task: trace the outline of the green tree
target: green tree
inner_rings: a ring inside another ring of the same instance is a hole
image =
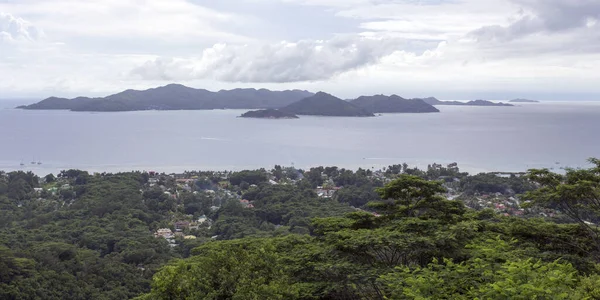
[[[529,205],[547,208],[557,209],[579,224],[587,230],[595,245],[598,252],[600,252],[600,159],[590,159],[590,162],[594,164],[594,167],[587,169],[568,169],[565,175],[554,173],[546,169],[538,170],[530,170],[527,175],[528,179],[537,184],[539,188],[525,194],[524,199],[530,201]]]

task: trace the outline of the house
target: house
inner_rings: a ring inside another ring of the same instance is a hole
[[[198,224],[203,224],[208,221],[208,218],[204,215],[203,215],[199,217],[197,221]]]
[[[195,222],[191,222],[189,226],[189,229],[192,230],[198,230],[199,228],[199,223]]]
[[[158,229],[154,234],[155,237],[157,238],[161,237],[167,239],[173,238],[174,236],[174,235],[171,229],[165,228],[160,228],[162,229]]]
[[[176,183],[181,184],[188,184],[192,183],[196,181],[195,179],[176,179]]]
[[[240,200],[240,204],[245,208],[254,208],[254,206],[251,201],[243,199],[244,200]]]
[[[341,189],[340,187],[318,187],[315,191],[320,198],[332,198],[336,191],[337,191]]]
[[[179,222],[175,222],[175,229],[177,230],[181,230],[188,229],[190,226],[190,222],[184,221],[177,221]]]

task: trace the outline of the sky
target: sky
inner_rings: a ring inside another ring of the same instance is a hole
[[[406,97],[436,96],[441,99],[471,100],[476,99],[504,100],[518,97],[542,100],[600,100],[600,0],[218,0],[0,0],[0,98],[103,96],[131,88],[143,89],[174,83],[213,90],[244,87],[325,91],[344,98],[376,94],[396,94]]]

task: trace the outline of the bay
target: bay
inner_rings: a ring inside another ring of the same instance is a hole
[[[74,168],[97,172],[109,172],[139,170],[167,172],[180,172],[186,170],[234,170],[272,167],[276,164],[305,168],[322,165],[335,165],[348,168],[377,168],[405,162],[422,167],[435,162],[443,164],[457,162],[462,169],[470,172],[491,171],[524,171],[530,168],[542,168],[584,167],[589,157],[600,157],[600,102],[546,102],[537,104],[525,104],[513,107],[474,107],[440,106],[441,114],[386,114],[372,118],[314,117],[303,116],[299,119],[287,120],[245,119],[236,117],[246,111],[240,110],[187,111],[154,111],[103,113],[89,113],[62,111],[32,111],[0,108],[0,170],[29,170],[41,174]],[[41,165],[31,163],[41,161]]]

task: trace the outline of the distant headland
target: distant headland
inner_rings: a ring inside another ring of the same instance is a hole
[[[298,117],[299,116],[279,110],[275,109],[263,109],[265,110],[260,110],[250,111],[245,113],[240,116],[242,118],[253,118],[274,119],[297,119]]]
[[[515,99],[508,101],[511,103],[538,103],[541,101],[526,99],[517,98],[519,99]]]
[[[499,107],[508,106],[514,106],[514,105],[506,103],[498,102],[500,103],[493,102],[486,100],[475,100],[466,102],[456,101],[442,101],[437,99],[433,97],[427,97],[429,98],[424,98],[423,101],[431,105],[442,105],[465,106],[501,106]]]

